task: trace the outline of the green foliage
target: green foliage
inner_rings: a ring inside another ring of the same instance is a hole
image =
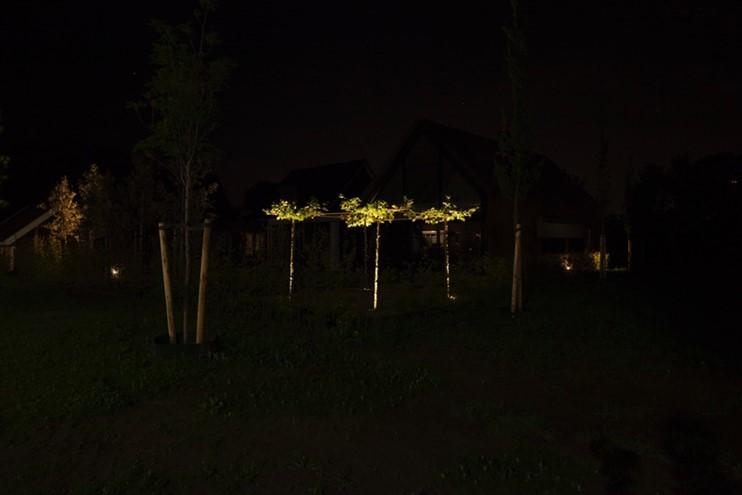
[[[527,39],[522,20],[522,11],[519,0],[511,0],[512,18],[512,26],[502,26],[506,39],[506,64],[510,81],[513,106],[512,115],[506,132],[501,133],[498,139],[498,150],[495,171],[501,190],[516,201],[525,196],[540,174],[540,162],[534,161],[530,149],[530,137],[525,90],[527,75],[526,61],[527,57]]]
[[[363,204],[361,199],[357,197],[351,198],[346,198],[340,194],[340,206],[341,210],[345,215],[345,221],[348,227],[367,227],[375,224],[388,223],[393,221],[398,213],[407,214],[412,210],[413,201],[405,197],[400,205],[390,204],[382,200],[378,200]]]
[[[321,215],[328,210],[315,199],[310,199],[306,206],[298,207],[295,201],[287,200],[282,199],[272,204],[271,207],[264,210],[265,214],[276,217],[277,220],[297,222],[305,221]]]
[[[161,21],[153,21],[152,25],[158,36],[152,47],[151,60],[153,68],[153,76],[141,101],[129,105],[139,113],[151,116],[148,124],[150,135],[134,148],[169,170],[184,192],[183,208],[187,211],[193,207],[191,198],[192,188],[197,199],[205,186],[203,181],[218,153],[210,138],[217,126],[218,97],[226,87],[227,79],[233,65],[231,61],[213,54],[219,45],[216,34],[207,30],[207,19],[214,10],[214,2],[210,0],[201,0],[191,22],[173,26]]]
[[[410,209],[408,215],[409,218],[414,221],[422,221],[429,224],[438,224],[453,221],[464,221],[476,212],[479,207],[474,207],[466,209],[458,208],[451,200],[451,196],[447,196],[439,209],[434,207],[418,212]]]

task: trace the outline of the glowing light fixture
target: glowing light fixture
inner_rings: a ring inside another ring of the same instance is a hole
[[[121,268],[120,268],[116,266],[112,266],[110,269],[111,278],[114,279],[118,279],[120,276],[121,272]]]
[[[568,256],[562,256],[560,259],[560,264],[563,270],[567,272],[573,271],[574,265],[573,263]]]

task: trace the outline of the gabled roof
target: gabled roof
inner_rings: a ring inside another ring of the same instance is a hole
[[[387,167],[364,193],[364,197],[369,200],[374,199],[382,189],[392,178],[398,169],[405,161],[410,151],[419,140],[425,137],[453,164],[470,184],[483,194],[493,191],[497,188],[494,172],[494,167],[497,150],[497,144],[495,140],[458,129],[452,128],[426,119],[419,122],[410,135],[403,143]]]
[[[351,161],[293,170],[278,184],[277,193],[288,199],[293,199],[300,203],[304,203],[313,197],[322,202],[333,202],[337,200],[340,193],[348,197],[361,195],[372,179],[373,175],[366,159]]]
[[[10,246],[51,218],[51,211],[46,211],[36,207],[29,206],[21,210],[0,222],[0,246]]]

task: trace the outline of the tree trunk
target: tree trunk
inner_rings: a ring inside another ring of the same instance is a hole
[[[519,253],[518,258],[518,283],[517,304],[517,308],[518,312],[523,312],[523,287],[524,283],[523,270],[523,246],[522,231],[519,236],[518,243],[518,249]]]
[[[520,284],[521,278],[520,263],[521,251],[520,247],[521,243],[521,225],[519,223],[515,225],[514,244],[514,253],[513,272],[511,294],[511,312],[514,316],[519,310],[520,306]]]
[[[606,246],[606,238],[604,228],[604,226],[601,227],[600,242],[599,265],[600,272],[599,277],[601,281],[606,280],[607,272]]]
[[[363,264],[363,283],[364,289],[368,289],[368,261],[369,263],[368,254],[368,237],[367,232],[368,228],[364,226],[363,231],[363,241],[364,245]]]
[[[184,269],[183,278],[183,307],[182,311],[183,317],[183,343],[188,343],[189,339],[189,327],[188,322],[189,310],[189,291],[190,269],[190,249],[189,230],[190,213],[189,209],[190,203],[190,174],[187,172],[184,190],[183,232],[183,249],[184,261],[183,265]]]
[[[378,296],[379,274],[379,265],[380,243],[380,229],[381,223],[376,223],[376,234],[375,257],[374,280],[373,309],[376,310],[378,306]]]
[[[513,215],[514,237],[513,268],[511,294],[511,313],[514,315],[522,309],[522,305],[521,301],[522,297],[522,266],[521,259],[522,255],[521,242],[521,230],[519,206],[519,190],[516,185],[513,196]]]
[[[289,300],[290,302],[293,294],[294,270],[294,263],[295,241],[295,221],[292,219],[290,229],[290,256],[289,279]]]
[[[632,251],[632,241],[630,235],[627,238],[627,273],[631,273]]]
[[[445,273],[445,280],[446,296],[449,300],[453,299],[450,289],[450,277],[449,242],[449,233],[448,222],[444,222],[444,251]]]

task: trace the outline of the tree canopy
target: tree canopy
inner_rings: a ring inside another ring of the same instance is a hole
[[[340,210],[345,213],[345,220],[348,227],[367,227],[375,224],[392,222],[395,218],[396,214],[410,211],[413,205],[413,201],[405,197],[401,205],[394,205],[382,200],[373,201],[363,204],[362,200],[358,197],[350,198],[346,198],[341,195]]]
[[[275,216],[277,220],[288,221],[304,221],[318,216],[327,211],[316,199],[311,199],[304,207],[298,207],[296,202],[288,200],[280,200],[272,204],[270,208],[265,209],[264,213],[271,216]]]
[[[410,219],[422,221],[431,224],[439,224],[452,221],[464,221],[477,211],[479,207],[474,207],[466,209],[458,208],[451,200],[451,196],[447,196],[439,208],[434,207],[418,212],[411,210]]]

